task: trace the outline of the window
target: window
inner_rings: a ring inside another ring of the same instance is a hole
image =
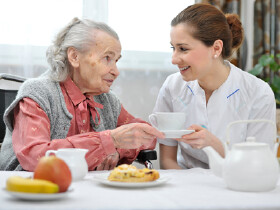
[[[8,0],[4,1],[1,1],[0,14],[0,25],[1,29],[0,38],[0,72],[12,73],[28,77],[35,77],[47,68],[47,64],[45,56],[47,47],[51,44],[54,36],[60,28],[69,22],[74,16],[82,17],[83,9],[83,0],[39,0]],[[40,72],[34,73],[34,66],[40,66]]]
[[[113,28],[114,28],[119,35],[123,49],[123,57],[119,63],[119,67],[125,69],[130,69],[135,68],[149,70],[171,70],[175,68],[171,63],[171,55],[172,51],[170,47],[170,25],[171,21],[181,10],[194,3],[194,1],[178,0],[173,1],[151,0],[133,0],[135,1],[127,0],[108,0],[108,24]]]
[[[7,0],[1,2],[0,15],[0,19],[1,31],[6,33],[0,33],[0,44],[19,45],[46,46],[50,45],[51,40],[54,35],[60,28],[66,24],[75,16],[82,17],[82,0],[70,0],[72,1],[64,0],[49,0],[45,1],[31,0]]]
[[[32,75],[30,66],[35,65],[47,66],[45,55],[45,51],[59,29],[70,21],[74,17],[81,17],[93,19],[93,20],[107,22],[119,34],[123,49],[123,56],[119,63],[119,68],[123,69],[152,70],[170,70],[175,68],[171,63],[171,54],[169,33],[171,20],[176,14],[189,5],[194,3],[194,1],[176,0],[93,0],[25,0],[7,0],[1,2],[0,13],[0,24],[2,33],[0,35],[0,65],[6,65],[13,64],[25,66],[27,72],[23,76],[28,76]]]
[[[124,50],[137,51],[147,51],[170,52],[170,40],[169,36],[170,28],[170,22],[181,10],[190,4],[192,4],[192,1],[179,0],[173,1],[151,0],[142,0],[138,1],[124,0],[108,0],[108,22],[119,34]]]

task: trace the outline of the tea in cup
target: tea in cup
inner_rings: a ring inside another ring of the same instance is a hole
[[[183,112],[156,112],[153,114],[149,115],[149,120],[153,127],[154,127],[161,131],[174,130],[182,130],[186,129],[185,125],[186,119],[186,114]]]
[[[63,149],[53,150],[48,150],[45,155],[48,156],[52,154],[54,154],[59,158],[60,158],[65,161],[71,172],[73,182],[74,181],[80,180],[84,178],[88,171],[88,166],[86,161],[85,156],[88,151],[87,149],[73,148],[61,148]]]

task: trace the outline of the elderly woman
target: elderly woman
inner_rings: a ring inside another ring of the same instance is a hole
[[[39,158],[45,155],[46,151],[52,149],[56,150],[60,148],[88,148],[86,159],[90,170],[106,170],[114,168],[117,164],[130,163],[135,160],[140,150],[151,149],[155,147],[157,137],[162,139],[163,134],[140,119],[136,119],[124,109],[118,98],[110,91],[110,87],[119,74],[116,64],[121,56],[121,45],[117,34],[104,23],[99,23],[89,20],[81,20],[74,18],[57,36],[47,52],[47,59],[50,65],[51,69],[38,78],[30,79],[23,83],[16,98],[5,112],[4,121],[7,127],[6,135],[1,149],[0,160],[0,170],[21,170],[34,171]]]

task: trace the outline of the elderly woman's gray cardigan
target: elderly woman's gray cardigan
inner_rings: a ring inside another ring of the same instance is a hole
[[[62,139],[66,138],[69,129],[72,116],[67,109],[64,98],[59,83],[51,80],[46,76],[41,76],[41,77],[25,81],[20,88],[15,99],[5,112],[4,117],[4,121],[6,125],[6,134],[2,146],[0,156],[0,170],[23,170],[17,159],[13,149],[12,142],[13,123],[14,115],[14,109],[22,98],[26,97],[30,98],[39,104],[39,105],[45,112],[49,118],[51,127],[50,132],[51,139]],[[95,101],[103,105],[103,109],[96,108],[100,116],[100,124],[96,126],[91,118],[91,124],[95,131],[101,131],[116,128],[119,114],[121,109],[121,105],[119,100],[113,93],[109,92],[94,97]]]

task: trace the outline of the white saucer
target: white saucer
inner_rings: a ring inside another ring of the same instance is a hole
[[[195,130],[165,130],[160,132],[163,132],[165,134],[165,138],[180,138],[184,135],[189,134],[195,132]]]

